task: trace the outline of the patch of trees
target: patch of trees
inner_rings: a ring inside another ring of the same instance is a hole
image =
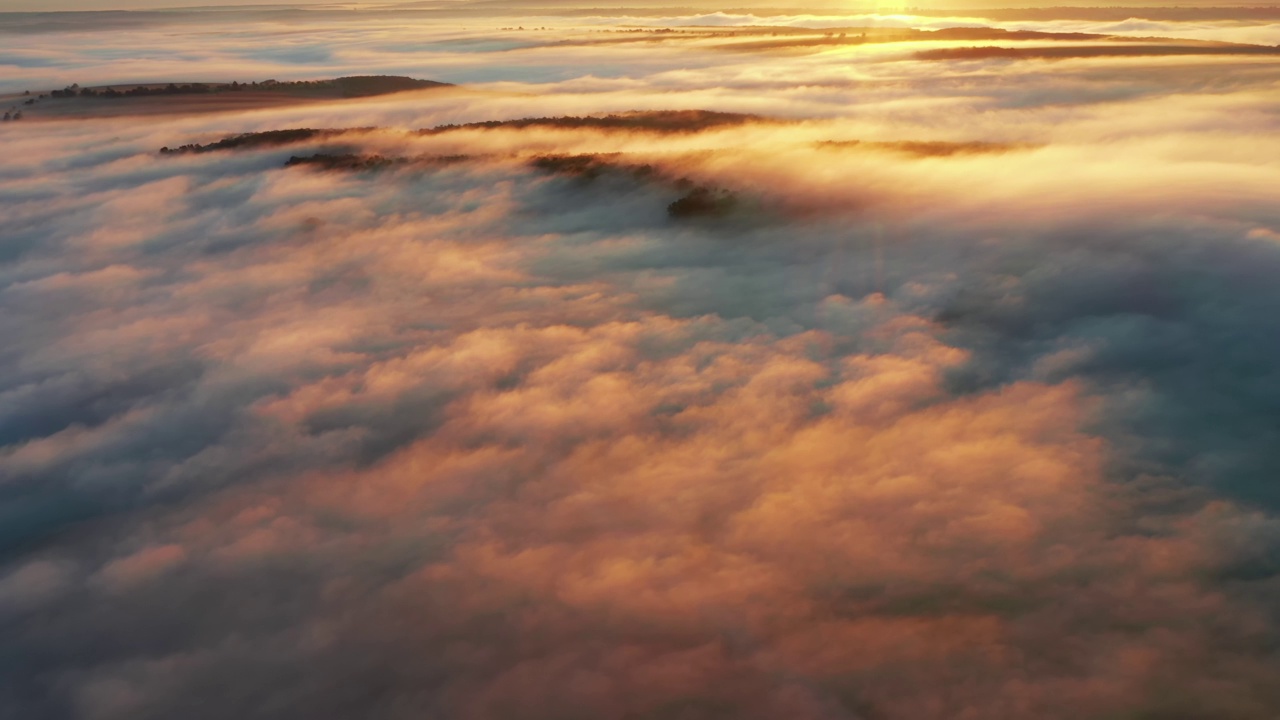
[[[110,87],[100,89],[82,88],[74,84],[62,90],[54,90],[49,95],[54,98],[115,98],[184,95],[189,94],[205,94],[230,90],[232,86],[197,83],[179,85],[170,83],[163,86],[137,86],[125,89]],[[243,86],[237,84],[236,90]]]
[[[422,135],[432,135],[466,129],[497,129],[501,128],[520,129],[536,127],[575,129],[632,130],[671,133],[696,132],[709,129],[744,125],[750,123],[775,122],[779,121],[758,115],[697,110],[679,111],[640,111],[602,116],[590,116],[534,117],[511,120],[486,121],[462,124],[447,124],[417,131]]]
[[[537,156],[530,161],[530,165],[536,169],[552,174],[568,176],[588,181],[594,180],[608,172],[624,174],[638,180],[646,180],[654,178],[657,174],[655,168],[649,164],[630,164],[617,162],[618,153],[604,154],[556,155]]]
[[[378,170],[408,164],[409,158],[389,158],[381,155],[333,154],[317,154],[308,156],[291,156],[284,167],[306,166],[324,170],[359,171]]]
[[[399,76],[350,76],[327,81],[319,81],[320,86],[327,84],[337,90],[344,97],[356,97],[373,96],[408,91],[452,86],[448,83],[416,79]]]
[[[935,39],[958,40],[1062,40],[1067,41],[1096,40],[1109,37],[1101,34],[1083,33],[1076,32],[1063,33],[1022,30],[1006,30],[997,28],[981,27],[955,27],[926,31]]]
[[[615,173],[628,176],[639,181],[661,180],[685,193],[667,206],[668,216],[677,219],[713,218],[725,216],[739,203],[736,195],[730,191],[702,186],[685,177],[673,178],[649,164],[632,164],[616,162],[617,153],[602,155],[596,154],[539,156],[532,159],[529,165],[545,172],[572,177],[590,182],[607,173]]]
[[[414,90],[450,86],[446,83],[396,76],[352,76],[325,80],[283,82],[274,80],[246,83],[177,83],[138,85],[130,87],[112,86],[101,88],[82,88],[77,83],[49,93],[52,98],[105,98],[109,99],[203,94],[250,91],[265,92],[297,92],[301,94],[313,94],[335,95],[347,98],[371,96]]]
[[[686,177],[674,177],[651,165],[620,162],[621,153],[553,155],[535,156],[527,161],[530,167],[543,172],[589,183],[607,175],[645,183],[661,183],[683,194],[667,205],[666,212],[672,219],[682,220],[724,217],[738,205],[738,198],[733,192],[701,185]],[[379,154],[319,153],[310,155],[293,155],[285,163],[286,168],[299,167],[325,171],[352,172],[372,172],[409,167],[436,167],[475,161],[487,156],[465,155],[428,155],[408,157],[389,157]],[[255,140],[267,133],[253,134]],[[246,136],[237,136],[227,140],[238,140]]]
[[[251,149],[286,145],[309,140],[330,137],[347,131],[302,128],[245,133],[228,137],[207,145],[191,144],[183,145],[176,148],[162,147],[161,154],[204,153],[217,151]]]
[[[1032,144],[977,141],[958,142],[944,141],[875,141],[844,140],[840,141],[822,141],[814,144],[819,149],[840,149],[861,148],[865,149],[898,152],[919,157],[945,157],[955,155],[982,154],[995,154],[1032,149],[1038,146]]]
[[[352,171],[378,170],[404,166],[442,166],[475,161],[487,156],[463,154],[453,155],[423,155],[408,157],[389,157],[377,154],[344,154],[319,153],[305,156],[291,156],[284,167],[310,167],[323,170]],[[637,179],[647,179],[655,175],[656,171],[650,164],[639,165],[619,163],[612,160],[620,153],[608,154],[550,155],[536,156],[528,161],[529,166],[547,173],[591,181],[607,173],[627,174]]]
[[[728,214],[737,204],[737,197],[729,191],[698,186],[693,188],[686,194],[668,205],[667,212],[672,218],[681,219],[689,219],[703,217],[719,217]]]
[[[376,154],[361,155],[357,154],[316,154],[307,156],[291,156],[284,167],[308,167],[321,170],[336,171],[375,171],[407,166],[438,166],[455,164],[473,160],[475,156],[461,155],[403,157],[388,157]]]

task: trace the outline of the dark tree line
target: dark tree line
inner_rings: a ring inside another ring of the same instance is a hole
[[[140,85],[125,89],[109,87],[103,89],[81,88],[76,83],[61,90],[54,90],[49,95],[54,98],[114,98],[206,94],[220,92],[234,92],[262,87],[259,83],[244,84],[233,82],[229,84],[213,84],[197,83],[179,84],[171,83],[161,86]]]
[[[603,116],[588,116],[532,117],[517,119],[441,125],[416,131],[421,135],[434,135],[459,130],[520,129],[536,127],[575,129],[630,130],[678,133],[777,121],[759,115],[698,110],[639,111]]]
[[[225,150],[246,149],[280,146],[312,139],[328,137],[345,132],[340,130],[332,130],[301,128],[246,133],[225,138],[216,142],[204,145],[194,144],[183,145],[176,148],[164,147],[159,151],[163,154],[201,153]]]
[[[249,83],[196,83],[157,85],[139,85],[128,87],[82,88],[77,83],[49,93],[52,98],[120,98],[189,95],[249,91],[294,92],[330,92],[346,97],[356,97],[449,86],[445,83],[397,76],[353,76],[326,80],[292,81],[281,82],[274,79]]]

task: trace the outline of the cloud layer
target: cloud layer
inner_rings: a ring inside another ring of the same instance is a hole
[[[1278,712],[1280,553],[1276,360],[1280,219],[1275,60],[1255,57],[916,60],[910,53],[964,42],[733,53],[693,37],[617,44],[596,28],[514,32],[492,29],[319,24],[261,50],[278,25],[227,27],[181,57],[169,25],[114,38],[97,35],[70,50],[34,35],[12,47],[21,82],[141,81],[160,67],[135,49],[145,43],[174,72],[218,56],[206,73],[329,75],[390,71],[452,82],[487,78],[462,92],[402,95],[235,113],[25,120],[3,126],[10,149],[0,177],[0,569],[0,717],[29,718],[862,718],[1272,718]],[[361,128],[215,152],[160,154],[159,149],[284,128]],[[668,209],[697,188],[734,197],[722,212],[681,214]],[[608,120],[612,113],[698,110],[749,115],[648,114],[658,125]],[[675,117],[734,119],[667,128]],[[289,162],[322,154],[352,162]]]

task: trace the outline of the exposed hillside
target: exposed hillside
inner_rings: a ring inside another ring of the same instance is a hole
[[[20,107],[34,116],[83,117],[146,114],[198,113],[285,106],[300,103],[372,97],[404,92],[450,88],[450,83],[399,76],[369,75],[316,80],[288,81],[267,80],[251,82],[123,83],[88,87],[72,84],[56,90],[27,93],[15,99]]]
[[[432,135],[461,130],[520,129],[536,127],[575,129],[624,130],[669,133],[694,132],[722,127],[731,127],[754,123],[779,123],[784,121],[751,114],[720,112],[701,110],[665,110],[661,111],[638,111],[602,116],[533,117],[509,120],[499,120],[459,124],[449,124],[421,130],[419,134]]]

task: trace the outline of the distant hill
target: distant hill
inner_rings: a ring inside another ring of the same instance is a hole
[[[380,76],[352,76],[323,80],[282,82],[274,80],[246,83],[162,83],[84,87],[73,85],[49,93],[49,97],[58,99],[77,98],[94,98],[117,99],[124,98],[240,92],[263,92],[286,93],[311,96],[353,98],[390,94],[400,92],[452,86],[448,83],[398,76]]]
[[[447,83],[396,76],[351,76],[338,78],[330,81],[345,97],[362,97],[396,93],[406,91],[451,86]]]
[[[265,80],[253,82],[123,83],[86,87],[75,84],[48,92],[28,92],[8,98],[14,104],[4,109],[33,117],[86,118],[137,115],[187,114],[246,110],[309,103],[380,96],[409,91],[420,91],[455,87],[449,83],[399,76],[376,75],[372,76],[350,76],[331,79],[292,81]]]
[[[696,132],[716,128],[739,126],[752,123],[769,124],[779,124],[786,121],[749,114],[721,112],[701,110],[666,110],[662,111],[638,111],[602,116],[586,116],[534,117],[504,120],[442,125],[417,131],[420,135],[433,135],[462,130],[520,129],[535,127],[545,128],[638,131],[669,133]]]

